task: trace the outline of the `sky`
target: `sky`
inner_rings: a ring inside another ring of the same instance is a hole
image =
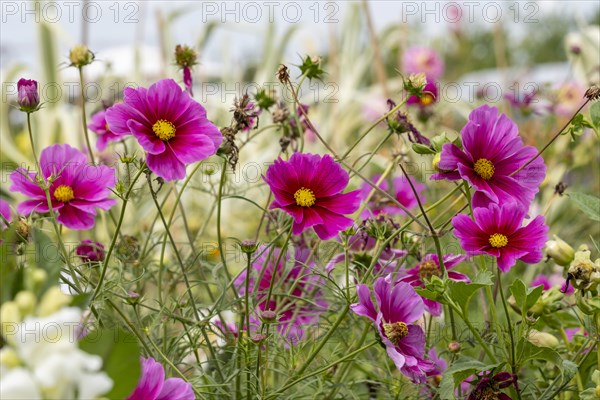
[[[192,44],[199,39],[207,24],[214,23],[216,27],[215,34],[208,43],[203,59],[231,59],[235,61],[256,56],[270,28],[275,37],[280,37],[290,26],[298,29],[289,47],[288,57],[304,51],[323,52],[329,34],[348,23],[349,10],[354,6],[362,6],[362,1],[129,1],[102,0],[43,2],[39,5],[39,18],[34,14],[34,2],[0,0],[0,44],[1,54],[0,67],[6,68],[19,61],[34,69],[39,52],[37,47],[39,32],[36,26],[40,20],[46,21],[59,35],[61,54],[67,55],[69,48],[82,40],[82,21],[87,20],[89,46],[96,51],[127,45],[142,44],[157,48],[159,44],[158,14],[165,20],[178,11],[180,15],[172,20],[172,42]],[[460,16],[463,25],[493,26],[498,20],[509,25],[511,32],[518,34],[529,24],[542,23],[549,14],[559,12],[575,21],[596,10],[599,3],[589,1],[369,1],[375,29],[380,31],[391,24],[406,23],[421,28],[424,43],[430,38],[444,33],[448,26]]]

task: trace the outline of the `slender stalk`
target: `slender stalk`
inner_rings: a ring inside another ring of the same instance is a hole
[[[500,270],[497,268],[497,278],[498,286],[506,318],[507,322],[510,340],[511,350],[511,367],[512,373],[516,375],[518,371],[517,368],[516,362],[515,347],[515,343],[512,326],[506,301],[502,286],[502,282]],[[521,394],[519,389],[515,388],[518,398],[521,399]]]
[[[85,98],[84,82],[83,73],[83,67],[79,67],[80,88],[82,115],[82,120],[84,135],[90,158],[91,162],[95,165],[95,161],[92,148],[90,143],[87,122],[85,103],[86,103]]]
[[[298,378],[288,383],[287,383],[273,394],[268,397],[268,399],[275,398],[281,393],[306,379],[324,372],[330,369],[336,365],[351,358],[372,347],[378,344],[378,341],[375,341],[362,347],[331,363],[308,374]]]
[[[570,124],[573,120],[584,107],[589,103],[590,99],[586,99],[586,100],[572,116],[569,120],[550,140],[543,148],[539,150],[537,154],[530,159],[524,164],[515,171],[508,176],[513,176],[519,172],[526,167],[536,159],[555,141]]]
[[[90,303],[97,297],[102,287],[109,263],[111,257],[118,237],[117,233],[113,237],[109,248],[104,259],[101,272],[98,283],[91,298]],[[118,232],[120,231],[124,218],[127,206],[131,192],[134,186],[138,179],[144,171],[145,167],[146,166],[142,166],[131,182],[129,187],[123,199],[123,204],[121,209],[121,213],[114,232]]]
[[[224,271],[226,275],[228,281],[231,282],[232,280],[231,274],[229,272],[227,265],[225,254],[223,250],[223,242],[221,232],[222,206],[223,189],[225,181],[225,177],[227,166],[227,159],[223,158],[223,164],[218,191],[217,198],[217,219],[216,223],[217,237],[218,247]],[[238,293],[234,286],[231,286],[233,292],[236,299],[238,297]]]
[[[31,122],[31,113],[27,112],[27,120],[28,132],[32,151],[36,165],[37,171],[37,175],[36,184],[40,185],[45,194],[47,205],[49,212],[51,221],[62,253],[74,282],[77,292],[81,293],[81,288],[78,276],[71,262],[70,258],[63,241],[61,232],[57,222],[52,203],[49,187],[49,182],[45,180],[37,154],[33,137]],[[29,179],[29,175],[23,177],[23,179]]]
[[[356,142],[352,144],[350,148],[344,153],[340,159],[340,161],[345,160],[348,156],[359,143],[378,125],[383,121],[396,112],[404,105],[408,98],[408,96],[398,104],[372,124],[365,132],[360,135]]]
[[[439,240],[438,234],[427,216],[426,210],[424,209],[418,193],[415,188],[409,176],[401,163],[399,165],[409,184],[417,201],[420,210],[429,228],[430,232],[435,244],[437,254],[439,261],[439,266],[442,273],[443,278],[446,279],[447,277],[447,271],[444,264],[442,251],[441,246]]]

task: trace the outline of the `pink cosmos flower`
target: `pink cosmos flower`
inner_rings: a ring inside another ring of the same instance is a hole
[[[352,213],[357,210],[360,204],[359,190],[341,194],[348,184],[350,176],[328,155],[323,156],[312,154],[294,153],[287,162],[279,158],[268,169],[264,179],[270,187],[275,199],[271,204],[270,209],[280,208],[292,216],[294,220],[292,230],[293,234],[298,235],[312,227],[321,240],[325,240],[333,238],[341,231],[352,225],[353,220],[343,215]]]
[[[96,147],[99,152],[105,150],[109,142],[122,140],[127,134],[116,134],[109,129],[106,120],[106,111],[102,110],[92,115],[90,123],[88,124],[88,128],[92,131],[97,134],[97,138]]]
[[[407,49],[403,54],[402,63],[402,69],[407,74],[413,74],[424,73],[427,77],[428,80],[437,80],[444,74],[444,63],[437,53],[433,49],[426,47],[416,46]]]
[[[574,287],[570,285],[566,288],[566,279],[559,273],[553,273],[548,276],[541,274],[531,281],[531,287],[542,285],[544,290],[548,290],[553,287],[560,288],[560,291],[567,294],[571,294],[574,293]]]
[[[391,193],[388,180],[384,179],[378,187],[381,189],[394,195],[398,202],[410,211],[414,209],[419,205],[408,180],[403,176],[393,178],[392,183]],[[368,207],[362,213],[360,217],[364,219],[384,213],[390,215],[405,215],[404,211],[377,192],[375,192],[368,204]],[[368,183],[364,182],[361,187],[360,194],[361,200],[366,200],[373,188]],[[426,188],[424,184],[417,182],[413,179],[413,184],[418,194],[421,201],[425,202],[425,196],[423,193]],[[381,175],[376,175],[371,178],[371,182],[375,183],[379,181]]]
[[[452,220],[455,235],[459,240],[463,249],[473,255],[480,254],[488,254],[497,258],[498,266],[502,272],[506,272],[520,260],[525,263],[532,264],[539,262],[543,257],[542,250],[547,239],[548,228],[544,223],[544,216],[536,216],[528,225],[522,226],[526,210],[513,203],[507,203],[500,206],[493,204],[486,208],[475,208],[473,212],[475,221],[465,214],[456,215]]]
[[[180,378],[170,378],[165,380],[165,372],[163,366],[151,357],[147,358],[141,357],[142,370],[140,379],[137,386],[127,400],[194,400],[195,396],[191,384]]]
[[[38,85],[37,81],[22,78],[17,82],[18,96],[18,103],[22,111],[27,112],[33,112],[37,110],[39,106],[40,102],[38,91]]]
[[[2,199],[0,199],[0,213],[4,219],[0,218],[0,230],[2,230],[6,228],[6,223],[3,221],[5,220],[10,223],[11,221],[11,213],[10,206],[8,202]]]
[[[410,96],[406,102],[406,104],[410,105],[414,105],[422,108],[426,108],[430,106],[438,101],[438,84],[434,81],[428,81],[423,90],[423,96],[419,97],[415,96]]]
[[[505,371],[497,373],[493,376],[489,375],[482,377],[468,397],[467,400],[491,399],[504,400],[512,400],[511,397],[500,391],[512,385],[517,386],[517,376]]]
[[[375,248],[376,240],[364,232],[360,232],[351,236],[347,242],[350,248],[349,257],[349,263],[355,265],[358,271],[364,270],[369,267],[373,256],[372,252]],[[373,271],[373,276],[392,273],[397,270],[398,261],[408,253],[404,250],[394,248],[389,244],[381,253],[374,266]],[[331,260],[327,263],[326,268],[327,273],[331,272],[337,264],[345,261],[345,253],[340,253],[333,256]]]
[[[70,229],[79,230],[89,229],[93,227],[96,213],[98,208],[106,210],[116,204],[116,200],[108,198],[116,183],[115,170],[107,166],[88,164],[87,156],[82,152],[66,144],[62,145],[57,144],[46,148],[41,152],[40,161],[43,176],[46,181],[52,175],[53,180],[49,187],[52,207],[58,213],[57,221]],[[19,192],[30,198],[17,206],[17,211],[22,214],[27,215],[33,212],[47,213],[49,210],[45,193],[36,183],[37,173],[28,171],[23,168],[19,168],[10,175],[12,182],[9,190]]]
[[[577,82],[574,81],[565,83],[556,89],[553,98],[553,112],[562,117],[569,118],[580,107],[584,100],[585,88]]]
[[[357,291],[359,299],[359,303],[351,305],[351,309],[357,314],[369,318],[375,323],[387,352],[388,356],[392,359],[399,371],[417,383],[423,383],[426,379],[426,374],[434,369],[434,363],[425,359],[425,335],[421,327],[413,323],[420,319],[424,312],[424,306],[420,297],[408,283],[400,282],[393,285],[383,278],[379,278],[375,281],[373,290],[376,298],[377,309],[372,301],[370,288],[362,284],[357,285]]]
[[[94,262],[103,261],[105,256],[104,246],[100,242],[95,242],[89,239],[87,239],[80,242],[76,249],[76,254],[80,257],[82,261],[87,262]]]
[[[215,154],[222,141],[222,136],[218,128],[207,119],[204,107],[191,98],[187,92],[183,91],[173,79],[163,79],[147,88],[135,89],[127,86],[124,91],[124,102],[116,104],[106,111],[106,118],[110,130],[116,135],[133,134],[147,154],[146,162],[152,172],[168,181],[185,178],[186,172],[185,166],[204,159]]]
[[[405,271],[397,281],[409,283],[412,287],[424,287],[424,282],[428,280],[433,276],[441,277],[441,272],[439,264],[439,259],[437,254],[426,254],[417,266]],[[461,263],[467,256],[463,255],[445,254],[443,258],[445,268],[448,270]],[[435,316],[441,315],[442,305],[435,301],[422,297],[426,310]],[[453,280],[466,282],[470,281],[468,277],[461,273],[453,271],[448,271],[448,277]]]
[[[491,203],[501,204],[517,200],[523,207],[528,208],[545,176],[546,167],[542,158],[538,157],[525,168],[513,176],[511,174],[538,153],[534,147],[524,145],[518,134],[518,126],[503,114],[499,116],[497,108],[484,105],[470,112],[469,121],[461,131],[463,150],[451,143],[444,144],[440,161],[437,167],[441,172],[430,178],[455,180],[464,179],[476,189],[472,201],[474,207],[481,207]]]
[[[256,252],[257,256],[253,263],[249,283],[249,292],[255,308],[251,320],[251,329],[260,326],[260,318],[265,311],[274,311],[277,319],[277,330],[282,337],[291,344],[303,339],[305,328],[318,322],[320,314],[327,309],[328,304],[324,299],[320,288],[323,284],[323,278],[311,272],[312,263],[305,264],[310,251],[297,247],[293,259],[287,252],[282,255],[279,264],[276,266],[281,250],[277,248],[271,249],[261,244]],[[240,295],[244,297],[247,271],[243,271],[236,279],[234,283]],[[276,273],[275,284],[268,306],[266,302],[273,275]],[[290,262],[294,265],[290,268],[285,268]],[[302,301],[303,297],[311,301]]]

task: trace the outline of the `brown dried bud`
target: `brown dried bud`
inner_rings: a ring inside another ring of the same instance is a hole
[[[278,78],[281,83],[286,83],[288,82],[290,78],[288,68],[283,64],[282,63],[278,69],[277,74],[277,76]]]
[[[587,89],[584,96],[591,101],[592,101],[596,100],[600,98],[600,87],[597,85],[593,84],[590,88]]]

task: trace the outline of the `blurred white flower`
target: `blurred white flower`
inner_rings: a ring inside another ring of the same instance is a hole
[[[17,354],[19,364],[15,362],[14,357],[0,357],[0,398],[13,399],[87,399],[96,398],[108,392],[114,384],[105,372],[101,372],[102,360],[99,356],[89,354],[79,349],[77,339],[81,326],[82,311],[78,308],[68,307],[42,318],[28,317],[6,333],[6,339],[12,348],[6,348],[1,351],[13,351]]]
[[[600,26],[596,25],[591,25],[578,32],[573,32],[568,34],[565,39],[565,43],[568,57],[572,65],[576,79],[581,83],[587,86],[591,83],[596,83],[600,82],[600,64],[598,56],[600,52]]]

